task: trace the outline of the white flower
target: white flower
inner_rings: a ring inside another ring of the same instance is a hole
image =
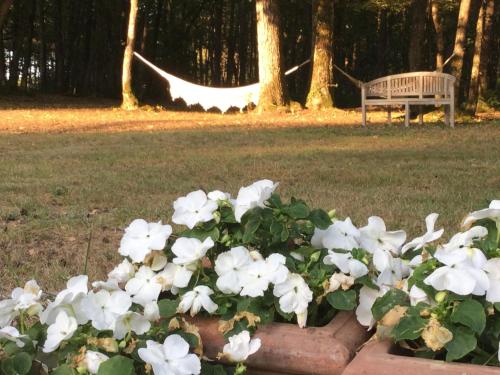
[[[129,280],[125,286],[125,290],[132,298],[132,302],[139,304],[143,306],[152,301],[157,301],[157,300],[162,289],[162,281],[160,274],[158,275],[147,266],[141,266],[132,279]]]
[[[359,303],[356,312],[357,319],[360,324],[367,327],[371,329],[375,323],[371,309],[377,298],[382,296],[390,289],[387,287],[381,287],[380,290],[373,289],[366,286],[364,286],[360,289],[359,298]]]
[[[378,276],[376,282],[379,287],[382,285],[396,287],[402,279],[410,275],[410,269],[405,263],[402,259],[391,257],[390,253],[377,250],[376,254],[379,252],[389,256],[390,257],[387,266],[383,270]]]
[[[322,230],[318,228],[315,229],[311,242],[312,245],[317,248],[326,248],[329,250],[335,249],[350,250],[360,247],[358,240],[360,232],[351,222],[350,218],[346,218],[345,221],[337,220],[325,230]]]
[[[41,311],[42,307],[39,301],[42,295],[42,291],[35,280],[30,280],[25,284],[24,288],[15,288],[12,292],[11,297],[16,303],[15,310],[30,310],[27,312],[31,315]]]
[[[176,294],[178,288],[184,288],[188,285],[191,278],[193,274],[193,269],[197,269],[191,265],[180,265],[169,263],[165,266],[164,270],[158,273],[155,278],[158,283],[162,286],[162,291],[166,291],[170,290],[174,294]]]
[[[270,281],[268,277],[267,268],[265,260],[257,260],[252,263],[243,269],[243,271],[240,276],[241,278],[241,284],[243,287],[240,293],[241,296],[247,296],[254,297],[263,296],[265,291],[269,288]]]
[[[194,316],[200,311],[202,307],[209,313],[212,314],[217,310],[218,306],[217,304],[213,302],[210,296],[214,293],[212,289],[206,286],[200,285],[195,287],[192,291],[185,293],[182,297],[177,310],[180,313],[185,313],[190,309],[190,315]]]
[[[467,228],[475,222],[479,220],[486,219],[490,219],[496,222],[497,228],[500,227],[500,200],[494,200],[490,202],[489,208],[473,212],[466,217],[463,222],[462,226]]]
[[[251,340],[249,332],[245,330],[236,335],[229,337],[229,343],[224,345],[223,350],[223,356],[232,362],[242,362],[246,360],[249,356],[257,352],[261,346],[261,342],[260,338],[252,339]]]
[[[157,223],[149,223],[142,219],[136,219],[125,229],[125,233],[121,240],[119,252],[121,255],[130,257],[134,263],[141,263],[150,252],[154,250],[163,250],[166,244],[166,242],[172,232],[172,227],[169,225],[162,225],[161,220]]]
[[[434,231],[435,224],[439,215],[436,213],[431,213],[425,218],[427,232],[424,235],[416,238],[404,245],[400,252],[403,254],[410,249],[417,250],[423,248],[427,244],[431,242],[435,241],[441,237],[445,229],[439,229],[441,230]]]
[[[147,303],[144,307],[144,317],[150,321],[157,321],[159,320],[161,316],[160,315],[158,303],[156,301],[152,301]]]
[[[109,279],[106,281],[96,281],[92,282],[92,288],[96,290],[106,290],[110,292],[114,291],[121,290],[121,288],[117,280],[113,279]]]
[[[57,315],[54,323],[49,326],[47,330],[47,338],[44,345],[43,350],[44,353],[48,353],[52,352],[58,348],[62,341],[70,339],[72,337],[78,326],[78,324],[75,318],[70,316],[62,309]]]
[[[207,198],[207,195],[201,189],[190,193],[183,197],[178,198],[173,205],[175,211],[172,217],[172,221],[177,224],[185,225],[190,229],[194,228],[199,223],[207,222],[213,219],[213,213],[217,210],[218,206],[217,202]]]
[[[172,247],[172,251],[177,257],[173,259],[173,263],[180,265],[186,265],[194,263],[198,261],[203,258],[208,250],[214,246],[214,242],[211,237],[207,237],[202,243],[198,238],[193,238],[179,237],[175,242]]]
[[[486,262],[486,257],[481,250],[473,247],[473,244],[475,240],[485,237],[488,233],[486,228],[479,226],[475,226],[465,232],[454,235],[447,244],[439,247],[433,256],[444,264],[450,266],[462,263],[475,268],[482,268]]]
[[[104,362],[110,358],[106,355],[99,352],[98,352],[87,350],[85,354],[85,356],[84,363],[87,370],[90,374],[97,374],[100,365]]]
[[[329,283],[329,286],[327,292],[333,292],[341,288],[344,290],[348,290],[354,283],[355,282],[355,278],[351,276],[346,275],[343,273],[335,273],[330,277],[328,285]]]
[[[138,353],[139,357],[146,363],[152,366],[154,375],[184,375],[199,374],[201,370],[201,363],[199,358],[194,354],[189,354],[189,345],[180,335],[174,334],[166,338],[163,345],[148,339],[146,343],[146,348],[139,348]]]
[[[132,301],[129,295],[123,291],[115,291],[110,293],[106,290],[101,290],[97,293],[91,292],[89,293],[84,303],[84,307],[89,318],[91,319],[93,327],[99,330],[113,330],[117,319],[120,315],[125,314],[132,305]]]
[[[430,301],[426,293],[420,288],[415,285],[413,285],[409,292],[410,302],[412,306],[414,306],[421,302],[428,303],[429,305]]]
[[[265,276],[272,284],[277,284],[285,282],[289,274],[289,269],[285,266],[286,262],[286,258],[282,255],[278,253],[273,253],[266,258],[265,263]]]
[[[354,259],[351,253],[337,253],[333,251],[329,250],[327,255],[324,259],[324,263],[328,265],[335,265],[341,272],[350,274],[352,277],[357,278],[364,276],[368,273],[368,269],[366,265],[362,262],[356,259]]]
[[[15,343],[17,347],[22,348],[25,346],[25,343],[20,339],[28,336],[24,335],[21,335],[18,330],[14,327],[11,326],[7,326],[0,329],[0,339],[7,339],[7,340]]]
[[[430,285],[439,291],[447,290],[460,295],[467,295],[471,294],[478,295],[484,295],[489,288],[490,284],[488,277],[484,271],[476,268],[471,267],[463,263],[450,266],[443,266],[438,268],[424,280],[425,284]]]
[[[273,292],[274,296],[279,298],[279,302],[280,308],[283,312],[288,313],[302,314],[307,313],[308,304],[312,301],[313,295],[307,284],[299,274],[290,273],[286,281],[275,285]],[[305,326],[305,321],[302,321],[301,327]]]
[[[235,218],[239,223],[243,215],[249,210],[255,207],[265,207],[264,203],[269,199],[276,188],[278,184],[266,179],[255,182],[249,186],[240,188],[235,204]]]
[[[386,231],[386,227],[382,218],[375,216],[373,216],[368,219],[368,225],[360,229],[360,246],[371,253],[374,253],[377,249],[389,252],[395,255],[398,255],[401,248],[406,239],[406,234],[403,230],[395,231]]]
[[[224,252],[218,255],[217,259],[215,261],[215,271],[219,277],[218,278],[216,284],[218,289],[224,293],[228,294],[232,293],[237,294],[241,291],[242,286],[241,275],[243,269],[253,262],[249,252],[244,246],[239,246],[230,249],[230,251]]]
[[[215,201],[228,201],[231,199],[231,195],[228,193],[217,190],[210,192],[207,195],[208,199]]]
[[[500,258],[492,258],[487,261],[483,268],[486,272],[490,282],[490,286],[487,290],[486,298],[487,302],[496,303],[500,302]]]
[[[88,320],[85,309],[81,306],[88,292],[88,276],[84,275],[80,275],[72,278],[67,283],[67,288],[58,293],[54,301],[50,303],[44,311],[40,315],[40,319],[41,323],[50,325],[54,323],[60,311],[65,311],[70,316],[75,318],[78,324],[85,324]]]
[[[19,311],[15,309],[16,305],[16,301],[11,299],[8,299],[0,301],[0,328],[2,328],[10,325],[14,319],[15,318],[19,315]]]
[[[149,331],[151,327],[150,321],[144,316],[136,312],[129,311],[124,314],[119,316],[116,321],[113,331],[113,335],[116,339],[120,340],[124,338],[129,332],[134,332],[138,335],[141,335]]]
[[[108,274],[108,278],[116,280],[119,283],[125,283],[133,277],[135,273],[134,265],[127,260],[129,259],[125,259],[110,272]]]

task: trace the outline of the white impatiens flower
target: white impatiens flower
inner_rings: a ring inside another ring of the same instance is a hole
[[[95,290],[106,290],[110,292],[118,290],[122,290],[117,280],[113,279],[109,279],[106,281],[96,281],[92,282],[92,288]]]
[[[402,247],[401,252],[403,254],[407,251],[411,249],[413,250],[417,250],[421,249],[426,245],[431,242],[435,241],[441,237],[444,232],[443,228],[439,230],[435,231],[435,224],[439,215],[436,213],[431,213],[425,218],[427,232],[424,235],[416,238],[406,244]]]
[[[132,302],[139,304],[143,306],[152,301],[157,301],[160,293],[162,290],[162,280],[160,274],[157,274],[147,266],[141,266],[133,278],[129,280],[125,286],[125,290],[132,298]]]
[[[257,352],[261,346],[261,342],[260,338],[252,339],[251,340],[249,332],[245,330],[236,335],[229,337],[229,343],[224,345],[223,350],[223,356],[233,363],[243,362],[251,355]]]
[[[168,291],[170,290],[173,294],[177,294],[178,288],[183,288],[187,287],[195,269],[197,268],[192,265],[179,265],[172,263],[168,263],[163,270],[156,275],[155,279],[161,286],[163,291]]]
[[[274,253],[270,255],[265,259],[265,276],[271,283],[276,284],[283,283],[287,278],[289,274],[289,271],[285,264],[286,264],[286,257],[278,253]]]
[[[108,274],[108,278],[111,279],[115,280],[119,283],[125,283],[133,277],[135,273],[135,269],[132,263],[127,260],[129,259],[125,259],[110,272]]]
[[[413,285],[410,290],[409,294],[410,300],[411,305],[414,306],[421,302],[429,304],[431,302],[430,301],[426,293],[420,288],[415,285]]]
[[[462,226],[466,228],[473,224],[475,222],[479,220],[486,219],[490,219],[496,222],[497,228],[500,228],[500,200],[492,200],[488,208],[473,212],[466,217],[463,222]]]
[[[390,256],[387,266],[380,272],[375,283],[379,286],[386,286],[395,287],[406,277],[410,275],[410,269],[402,259],[393,257],[387,252],[377,250],[376,254],[379,252]]]
[[[490,286],[487,290],[486,298],[487,302],[496,303],[500,302],[500,258],[492,258],[487,261],[483,268],[486,272],[490,282]]]
[[[282,255],[277,253],[273,253],[265,259],[258,258],[250,264],[242,269],[240,276],[241,284],[243,287],[240,293],[241,296],[249,296],[254,298],[259,296],[263,296],[270,284],[277,284],[282,283],[287,279],[289,272],[285,264],[287,259]]]
[[[80,275],[69,279],[67,283],[67,288],[58,293],[54,301],[50,303],[44,311],[40,315],[40,319],[41,323],[50,325],[54,323],[60,311],[65,311],[70,316],[74,317],[78,324],[85,324],[89,320],[85,310],[82,305],[83,302],[88,292],[88,276],[84,275]]]
[[[99,352],[98,352],[87,350],[85,353],[84,363],[85,367],[90,374],[97,374],[99,368],[102,363],[109,359],[110,358],[106,355]]]
[[[53,324],[50,325],[47,330],[47,338],[44,345],[43,350],[44,353],[50,353],[54,351],[58,348],[62,341],[67,340],[71,338],[78,327],[78,324],[75,318],[70,316],[62,309],[58,314]]]
[[[185,293],[182,297],[177,310],[180,313],[185,313],[190,310],[190,316],[194,316],[201,310],[202,306],[204,310],[211,314],[217,310],[218,306],[217,304],[213,302],[210,296],[214,293],[212,289],[206,286],[200,285],[195,287],[192,291]]]
[[[468,266],[463,263],[452,265],[453,266],[442,266],[433,271],[424,281],[425,284],[430,285],[439,291],[447,290],[460,295],[467,295],[471,294],[478,295],[484,295],[489,288],[490,282],[487,275],[483,270]]]
[[[14,319],[15,318],[19,315],[19,311],[15,309],[16,305],[16,301],[11,299],[8,299],[0,301],[0,328],[2,328],[10,325]]]
[[[360,247],[358,240],[360,232],[352,223],[350,218],[347,218],[343,221],[337,220],[325,230],[322,230],[316,227],[311,242],[312,245],[317,248],[325,248],[329,250],[335,249],[350,250]]]
[[[136,312],[128,312],[119,316],[116,320],[113,331],[113,335],[116,339],[120,340],[124,338],[129,332],[133,332],[137,334],[137,335],[141,335],[149,331],[151,327],[150,321],[144,316]]]
[[[235,218],[239,223],[243,215],[249,210],[256,207],[265,207],[264,203],[269,199],[276,188],[278,184],[266,179],[255,182],[249,186],[240,188],[238,195],[234,203],[235,207]]]
[[[158,321],[161,317],[160,315],[158,303],[156,301],[152,301],[147,303],[144,307],[144,317],[150,321]]]
[[[377,216],[373,216],[368,219],[368,225],[360,229],[360,239],[359,239],[361,247],[373,254],[376,250],[380,250],[392,253],[394,255],[398,255],[402,246],[406,239],[406,234],[403,230],[395,231],[387,231],[383,219]]]
[[[342,272],[350,275],[355,278],[362,277],[368,273],[368,269],[366,265],[362,262],[356,259],[354,259],[351,253],[337,253],[333,251],[329,250],[327,255],[324,259],[324,263],[328,265],[334,265]]]
[[[11,297],[16,303],[15,310],[28,310],[28,314],[32,315],[37,313],[41,311],[42,307],[39,301],[42,295],[42,291],[35,280],[30,280],[25,284],[24,288],[15,288],[12,292]]]
[[[172,246],[172,252],[177,256],[173,259],[173,263],[180,265],[186,265],[194,263],[200,260],[204,257],[208,250],[214,246],[214,242],[211,237],[207,237],[202,243],[198,238],[193,238],[179,237]]]
[[[313,300],[313,294],[309,287],[302,277],[298,274],[290,273],[286,281],[275,285],[273,292],[274,296],[279,298],[280,309],[286,313],[293,313],[297,314],[299,326],[303,328],[306,323],[308,305]]]
[[[17,347],[22,348],[26,345],[25,344],[21,339],[28,336],[24,335],[21,335],[18,330],[14,327],[10,326],[7,326],[0,329],[0,339],[5,339],[7,340],[15,343]]]
[[[183,197],[178,198],[173,205],[175,211],[172,217],[172,221],[176,224],[185,225],[190,229],[192,229],[199,223],[207,222],[213,219],[213,213],[217,210],[218,206],[217,201],[209,199],[203,190],[199,190],[190,193]]]
[[[336,272],[329,279],[327,292],[333,292],[339,289],[340,288],[342,288],[342,290],[348,290],[353,284],[354,286],[355,279],[354,277],[346,275],[342,272],[338,273]]]
[[[484,237],[489,233],[485,227],[475,226],[465,232],[458,233],[452,237],[448,243],[438,248],[434,255],[434,257],[444,264],[450,266],[458,264],[464,264],[471,267],[478,268],[482,268],[486,262],[486,257],[482,250],[474,247],[474,241],[475,241]]]
[[[387,287],[382,287],[378,290],[364,286],[360,289],[359,296],[359,303],[356,312],[357,319],[360,324],[367,327],[371,329],[376,322],[373,316],[371,309],[377,298],[382,296],[390,289]]]
[[[213,201],[230,201],[231,199],[231,195],[228,193],[217,190],[213,191],[212,191],[207,194],[208,199],[212,200]]]
[[[146,341],[146,348],[140,348],[137,353],[143,361],[151,366],[155,375],[198,375],[201,371],[201,363],[199,358],[194,354],[189,354],[189,345],[180,335],[174,334],[166,338],[163,345],[151,340]]]
[[[217,288],[224,293],[228,294],[232,293],[237,294],[241,291],[242,285],[241,276],[242,270],[253,262],[249,252],[244,246],[239,246],[229,249],[231,250],[219,254],[215,262],[215,271],[219,277],[218,278],[216,284]]]
[[[92,322],[93,327],[99,330],[113,330],[117,319],[120,315],[125,314],[132,305],[132,301],[129,295],[123,291],[115,291],[110,293],[106,290],[101,290],[97,293],[91,292],[88,294],[84,303],[84,308]]]
[[[166,244],[166,242],[172,232],[172,227],[169,225],[162,225],[161,220],[157,223],[149,223],[142,219],[136,219],[125,229],[125,233],[121,241],[119,251],[121,255],[130,257],[134,263],[141,263],[152,250],[163,250]]]

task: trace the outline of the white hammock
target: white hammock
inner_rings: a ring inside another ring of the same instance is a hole
[[[259,83],[250,85],[232,88],[219,88],[203,86],[192,83],[179,78],[164,71],[134,51],[135,56],[169,82],[170,88],[170,93],[173,100],[180,98],[184,100],[188,106],[196,104],[200,104],[205,111],[213,107],[220,109],[223,113],[232,107],[240,108],[240,111],[251,103],[258,104],[259,98]],[[300,67],[310,61],[309,60],[288,70],[285,75],[293,73]]]

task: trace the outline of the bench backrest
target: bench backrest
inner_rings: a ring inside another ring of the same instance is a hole
[[[380,97],[389,99],[393,98],[395,99],[403,97],[416,98],[423,98],[438,95],[448,98],[453,97],[455,77],[448,74],[436,72],[411,72],[384,77],[365,83],[363,86],[366,97]]]

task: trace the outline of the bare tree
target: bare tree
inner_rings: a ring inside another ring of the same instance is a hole
[[[332,80],[333,44],[333,1],[329,0],[313,0],[314,16],[314,46],[311,82],[306,102],[306,107],[314,109],[333,108],[333,100],[330,91],[330,85]]]
[[[132,90],[132,64],[136,24],[138,5],[138,0],[130,0],[130,7],[128,28],[127,35],[127,42],[124,54],[122,74],[122,101],[121,108],[127,110],[132,110],[138,108],[138,102]]]
[[[288,105],[288,100],[281,59],[281,45],[278,0],[256,0],[257,32],[259,74],[260,90],[260,95],[258,107],[259,112],[268,111]]]
[[[410,39],[408,59],[410,71],[418,71],[423,70],[423,54],[426,35],[425,34],[425,29],[427,18],[427,0],[414,0],[411,5]]]
[[[444,60],[444,38],[442,22],[440,13],[439,0],[432,0],[431,5],[431,10],[433,23],[436,35],[436,71],[442,72],[443,68]]]
[[[479,85],[479,78],[481,58],[483,46],[483,33],[484,25],[485,7],[486,3],[482,2],[480,9],[476,27],[476,34],[475,39],[473,61],[471,69],[471,74],[466,109],[470,114],[475,114],[477,108]]]
[[[4,22],[5,22],[7,14],[13,2],[13,0],[0,0],[0,29],[1,31]]]
[[[493,37],[494,31],[493,22],[495,14],[495,0],[486,0],[485,10],[483,32],[483,39],[482,43],[480,63],[479,68],[479,96],[483,95],[487,89],[488,83],[488,66],[490,62],[491,58],[492,42],[495,41]]]

